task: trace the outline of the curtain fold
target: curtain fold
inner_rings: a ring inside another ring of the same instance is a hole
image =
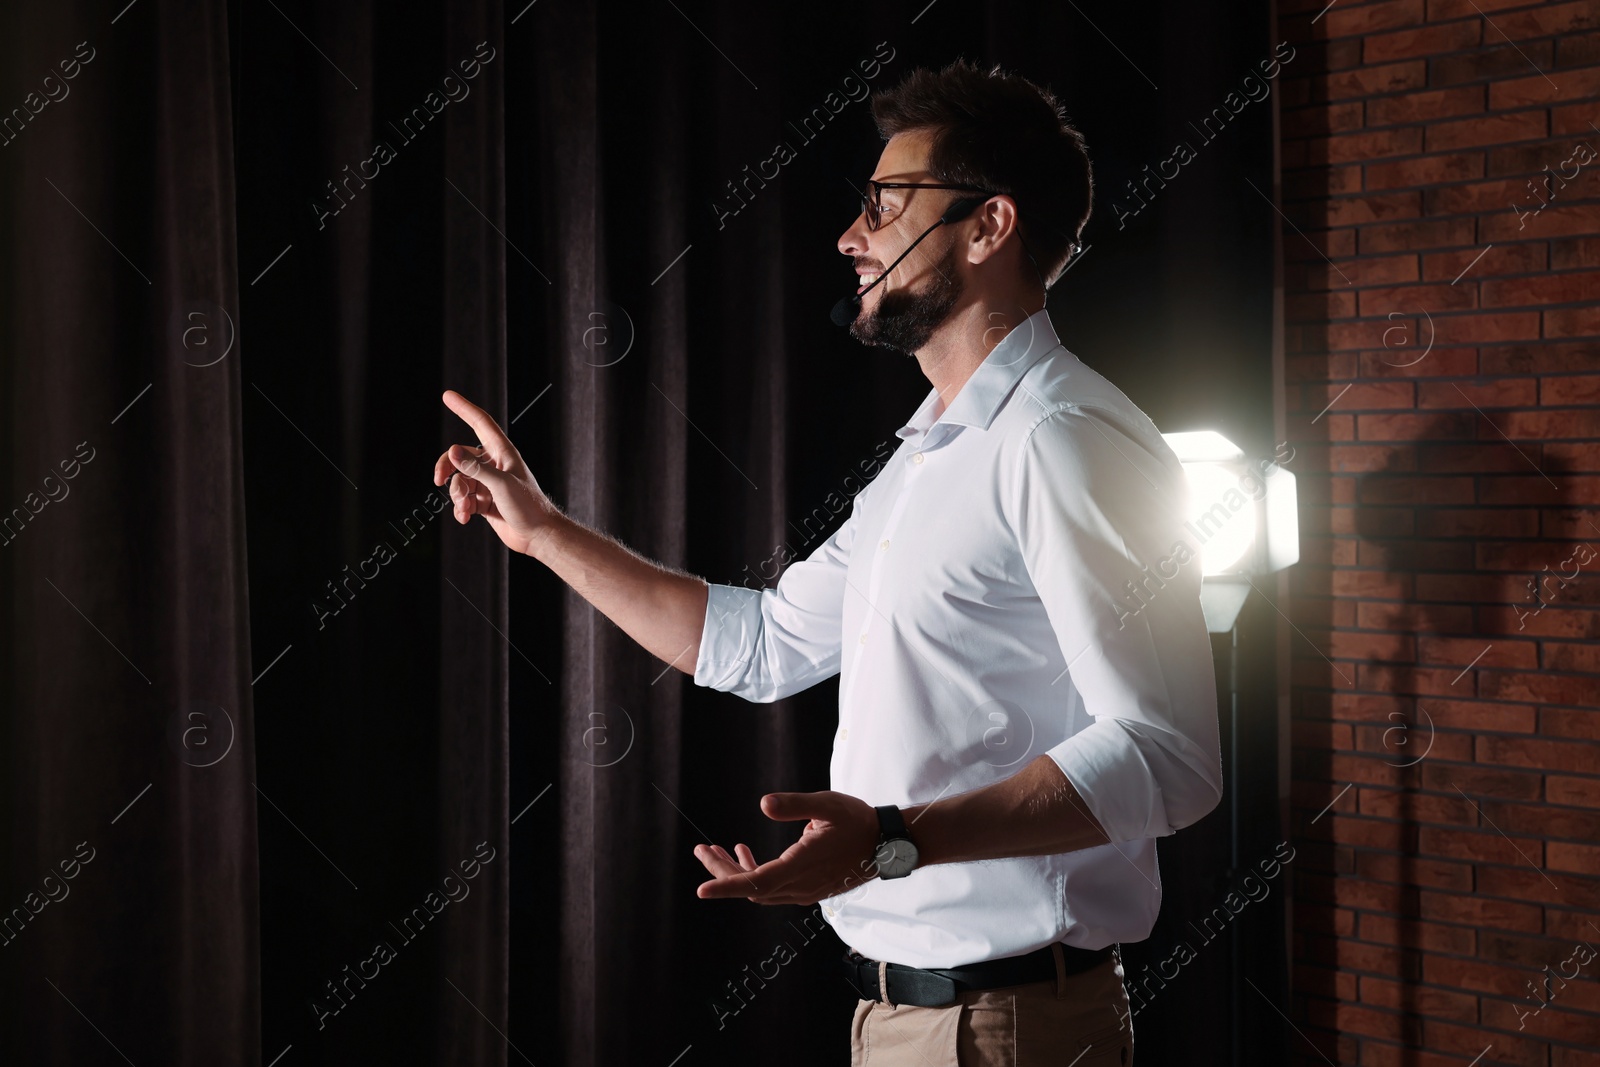
[[[458,881],[481,858],[480,845],[494,856],[474,880],[475,909],[448,909],[441,954],[442,978],[433,989],[440,1008],[434,1063],[505,1064],[508,1042],[494,1029],[505,1020],[508,1006],[509,896],[509,656],[508,554],[480,521],[475,528],[444,539],[440,594],[439,804],[443,819],[438,845],[441,870],[454,871]],[[446,57],[493,55],[475,80],[476,108],[446,107],[442,175],[443,246],[438,268],[443,284],[444,339],[440,385],[465,393],[507,427],[506,324],[507,297],[505,211],[503,35],[499,0],[466,0],[444,6],[438,17]],[[463,438],[456,416],[441,407],[445,420],[440,446]]]
[[[247,586],[228,18],[224,8],[146,4],[120,13],[95,4],[10,6],[0,17],[7,125],[0,150],[5,196],[0,380],[5,391],[4,521],[0,566],[6,582],[3,785],[7,848],[0,869],[4,989],[0,1042],[9,1063],[159,1062],[192,1065],[236,1062],[259,1047],[258,887],[249,599]]]

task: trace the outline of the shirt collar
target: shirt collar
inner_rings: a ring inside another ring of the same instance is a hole
[[[895,433],[903,439],[926,433],[935,423],[952,424],[987,429],[1003,403],[1025,372],[1047,353],[1062,346],[1046,311],[1041,309],[1009,331],[967,380],[937,420],[931,415],[939,394],[933,387],[908,423]]]

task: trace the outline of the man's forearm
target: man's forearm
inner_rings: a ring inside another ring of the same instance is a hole
[[[649,652],[687,674],[694,675],[709,593],[705,580],[651,562],[614,539],[561,513],[534,537],[528,551]]]
[[[982,788],[903,809],[904,818],[919,855],[919,865],[1065,853],[1106,843],[1109,839],[1069,780],[1049,755],[1040,755],[1012,777]]]

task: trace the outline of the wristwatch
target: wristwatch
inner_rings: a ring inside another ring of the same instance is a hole
[[[906,828],[902,814],[897,806],[892,804],[875,807],[880,827],[880,839],[874,855],[874,859],[880,878],[893,879],[906,877],[916,866],[919,858],[918,851]]]

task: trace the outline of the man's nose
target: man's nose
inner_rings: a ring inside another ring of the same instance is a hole
[[[865,216],[863,211],[857,217],[852,224],[840,237],[837,244],[838,249],[842,254],[856,258],[867,250],[867,230],[865,224]]]

